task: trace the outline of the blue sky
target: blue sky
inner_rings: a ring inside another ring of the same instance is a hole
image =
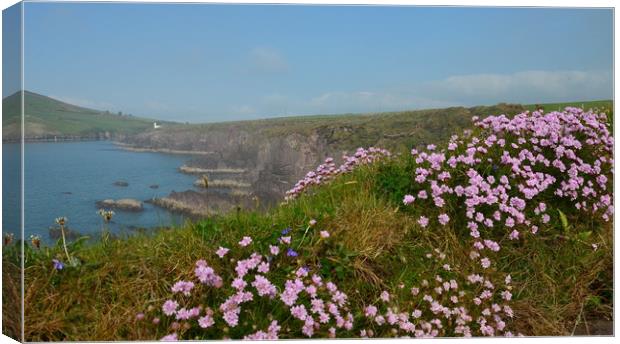
[[[200,4],[117,4],[25,3],[25,88],[79,105],[164,119],[194,122],[206,122],[321,113],[367,112],[508,102],[534,103],[612,98],[613,76],[612,11],[607,9],[518,9],[460,8],[214,5]]]

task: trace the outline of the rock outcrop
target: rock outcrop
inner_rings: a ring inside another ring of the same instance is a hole
[[[127,198],[128,199],[122,199],[116,200],[108,199],[100,201],[96,203],[98,207],[105,208],[127,211],[138,212],[143,210],[143,204],[141,201]]]

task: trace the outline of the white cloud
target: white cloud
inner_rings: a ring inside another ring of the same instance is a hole
[[[253,67],[259,71],[263,72],[272,73],[279,73],[288,71],[289,67],[287,60],[276,50],[271,48],[265,47],[257,47],[250,52],[250,56]]]
[[[527,103],[537,103],[602,99],[612,98],[612,83],[611,74],[599,71],[524,71],[510,74],[478,74],[450,76],[444,79],[425,82],[413,83],[405,88],[383,91],[370,90],[348,91],[332,91],[305,98],[275,93],[264,96],[256,105],[254,115],[261,116],[304,114],[312,114],[396,111],[401,110],[494,104],[502,102]]]
[[[524,71],[510,74],[480,74],[453,76],[440,80],[428,83],[418,90],[422,93],[444,98],[461,103],[467,104],[507,102],[545,102],[612,98],[612,84],[611,73],[596,71]]]

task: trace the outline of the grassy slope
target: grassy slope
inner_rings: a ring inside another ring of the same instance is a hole
[[[292,227],[294,240],[300,240],[309,220],[315,217],[319,224],[310,232],[301,249],[302,258],[276,277],[269,277],[275,281],[281,280],[297,265],[322,266],[321,272],[336,282],[349,297],[354,309],[369,302],[383,289],[396,289],[397,283],[433,276],[440,268],[428,265],[421,257],[434,247],[446,251],[448,262],[454,266],[468,262],[469,246],[463,242],[459,228],[421,228],[415,224],[413,215],[401,207],[401,196],[388,192],[410,174],[406,155],[390,164],[364,167],[288,204],[275,208],[268,214],[259,214],[249,210],[198,222],[172,230],[164,230],[151,237],[142,235],[104,245],[70,248],[84,263],[80,268],[54,272],[50,266],[50,258],[63,256],[59,248],[46,249],[40,253],[28,251],[26,265],[26,338],[33,341],[70,339],[74,340],[153,339],[166,334],[161,328],[136,323],[135,314],[151,305],[160,306],[170,287],[179,277],[191,273],[195,260],[203,258],[225,277],[233,272],[212,254],[218,246],[235,247],[241,236],[250,235],[255,239],[254,247],[266,251],[268,243],[278,236],[281,228]],[[612,245],[612,226],[593,223],[572,213],[566,212],[574,231],[594,230],[591,240],[600,244],[596,251],[581,241],[560,239],[552,231],[562,232],[558,219],[554,217],[555,229],[537,236],[529,236],[522,242],[504,242],[497,269],[512,274],[515,287],[513,308],[518,316],[514,325],[519,332],[540,335],[567,335],[573,332],[577,323],[611,316],[613,250]],[[316,232],[327,228],[332,234],[328,245],[323,244]],[[260,318],[246,320],[264,327],[266,321],[262,313]],[[16,324],[9,317],[4,323],[5,330]],[[4,255],[5,265],[10,267],[14,258]],[[275,261],[276,265],[287,266],[283,261]]]
[[[48,135],[87,136],[105,132],[133,133],[152,128],[152,120],[148,119],[129,116],[120,116],[96,110],[80,107],[62,102],[36,93],[26,91],[24,101],[26,129],[26,136],[31,137]],[[17,93],[3,99],[3,138],[19,138],[19,132],[21,96]]]

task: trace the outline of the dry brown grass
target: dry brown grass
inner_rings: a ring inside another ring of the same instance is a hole
[[[12,263],[5,259],[3,259],[2,276],[2,302],[2,333],[17,340],[21,337],[21,296],[20,292],[21,288],[21,280],[20,267]]]
[[[52,271],[50,266],[44,265],[31,266],[26,271],[26,328],[25,337],[27,341],[74,340],[126,340],[153,339],[153,333],[146,334],[143,326],[136,326],[135,314],[146,309],[147,304],[164,297],[169,291],[170,285],[181,275],[188,273],[196,260],[203,257],[206,248],[198,236],[189,229],[162,232],[153,241],[146,237],[131,238],[126,242],[121,241],[111,242],[105,253],[98,247],[86,250],[77,254],[85,263],[79,270]],[[94,262],[95,257],[109,257],[109,259]]]
[[[540,242],[530,242],[531,246],[511,252],[513,256],[522,256],[528,273],[516,279],[517,295],[513,308],[519,316],[514,323],[518,331],[548,336],[564,336],[574,334],[576,329],[587,319],[594,320],[611,319],[612,309],[604,304],[596,306],[589,303],[590,299],[604,294],[611,285],[607,279],[611,280],[613,274],[612,225],[604,227],[598,237],[599,247],[595,254],[587,253],[593,249],[579,243],[559,242],[553,247],[540,245]]]

